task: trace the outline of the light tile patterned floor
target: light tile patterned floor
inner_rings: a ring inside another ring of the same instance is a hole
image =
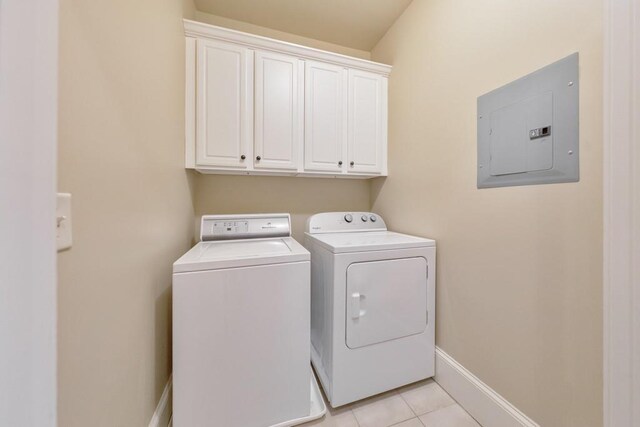
[[[435,382],[430,379],[420,382],[335,409],[331,408],[327,403],[328,412],[323,418],[303,425],[305,427],[407,427],[481,427],[478,423],[466,412]]]

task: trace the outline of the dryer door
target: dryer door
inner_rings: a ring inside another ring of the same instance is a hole
[[[354,263],[347,268],[346,321],[346,345],[352,349],[424,332],[427,322],[427,274],[428,268],[426,259],[421,257]]]

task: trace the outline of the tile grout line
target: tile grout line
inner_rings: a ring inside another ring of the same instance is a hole
[[[422,425],[422,423],[411,407],[402,396],[398,388],[387,392],[381,394],[389,393],[390,397],[394,395],[399,396],[402,401],[407,405],[414,416],[400,421],[389,426],[384,427],[392,427],[404,422],[417,418]],[[355,420],[358,426],[360,427],[360,424],[354,410],[354,407],[357,402],[352,403],[354,404],[349,405],[349,408],[353,414]]]
[[[418,418],[418,416],[415,412],[411,406],[404,398],[398,388],[395,391],[394,389],[395,394],[400,397],[400,398],[407,406],[413,414],[414,416],[413,418],[409,418],[398,423],[394,424],[395,425],[399,424],[406,421],[410,420],[414,418]],[[392,426],[389,427],[393,427],[393,424]]]
[[[415,417],[404,420],[390,426],[387,427],[395,427],[405,422],[410,421],[416,419],[420,424],[420,425],[424,426],[424,425],[418,416],[415,416]]]
[[[397,393],[400,397],[410,409],[415,416],[415,417],[419,417],[419,416],[409,403],[402,395],[403,394],[398,391],[396,391]]]
[[[360,424],[354,411],[352,407],[351,408],[351,405],[349,409],[353,417],[356,422],[357,426],[360,427]]]
[[[458,405],[468,414],[468,411],[456,400],[434,380],[431,381],[438,386],[451,400],[453,402],[448,405],[438,408],[429,410],[419,415],[411,406],[407,400],[403,397],[401,392],[397,389],[396,391],[411,410],[420,421],[422,425],[422,422],[419,417],[439,410],[447,408],[451,406]]]
[[[358,402],[353,402],[348,405],[349,407],[349,409],[353,417],[353,418],[356,422],[357,427],[361,427],[358,419],[354,410],[355,404]]]

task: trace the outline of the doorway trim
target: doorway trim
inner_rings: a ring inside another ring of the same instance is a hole
[[[640,147],[640,0],[605,0],[604,47],[604,167],[603,171],[604,243],[603,293],[604,307],[604,392],[604,427],[640,427]]]
[[[38,426],[51,427],[57,424],[57,388],[56,217],[57,84],[58,66],[58,0],[0,0],[0,226],[2,230],[0,243],[0,425],[33,427]]]

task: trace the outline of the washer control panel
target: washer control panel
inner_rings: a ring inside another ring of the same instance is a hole
[[[210,230],[212,234],[219,235],[246,234],[249,230],[249,220],[242,220],[238,221],[232,220],[227,221],[223,219],[215,221],[211,221],[207,224],[211,226]]]
[[[201,230],[200,235],[201,241],[245,239],[256,238],[287,237],[291,235],[290,218],[289,214],[259,214],[255,215],[206,215],[201,218]]]
[[[347,232],[380,231],[387,231],[386,225],[381,217],[376,214],[368,212],[329,212],[314,215],[308,219],[307,224],[306,231],[311,234],[322,233]]]

